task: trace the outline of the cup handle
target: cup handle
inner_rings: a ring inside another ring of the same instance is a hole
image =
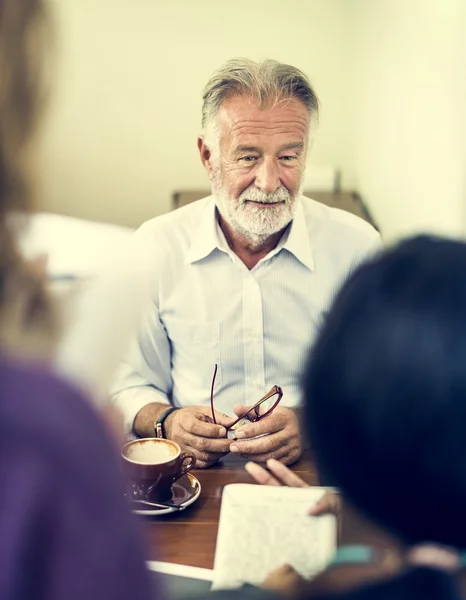
[[[194,467],[196,463],[196,458],[192,452],[187,451],[181,453],[178,458],[178,472],[175,480],[179,479],[184,475],[188,473]]]

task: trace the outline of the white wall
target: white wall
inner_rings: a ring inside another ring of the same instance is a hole
[[[357,187],[370,206],[373,214],[382,227],[386,240],[391,241],[412,233],[424,231],[454,235],[466,233],[465,207],[466,203],[465,183],[466,95],[463,90],[466,83],[466,3],[462,0],[355,0],[353,4],[355,29],[354,68],[357,104],[354,141]]]
[[[281,0],[170,0],[49,0],[55,19],[58,40],[54,90],[42,147],[44,191],[43,207],[59,213],[134,226],[151,217],[170,210],[172,193],[179,188],[207,188],[208,182],[197,155],[196,140],[199,131],[202,88],[214,69],[233,56],[273,57],[301,67],[311,78],[322,104],[321,123],[310,161],[318,165],[332,165],[342,169],[344,187],[360,191],[388,241],[422,230],[458,235],[466,232],[465,159],[466,7],[465,0],[290,0],[286,4]]]
[[[212,71],[232,56],[245,56],[255,59],[270,57],[298,66],[308,74],[322,102],[321,126],[311,159],[315,164],[341,167],[347,188],[354,184],[353,152],[351,147],[350,96],[351,70],[347,60],[351,42],[351,18],[352,0],[234,0],[169,0],[50,0],[56,22],[58,63],[52,100],[42,145],[44,196],[45,209],[70,215],[136,226],[146,219],[169,210],[172,191],[184,188],[205,188],[208,184],[197,155],[196,140],[200,125],[201,91]]]

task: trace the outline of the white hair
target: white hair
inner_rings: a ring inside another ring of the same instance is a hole
[[[263,108],[291,99],[296,99],[302,102],[308,112],[310,119],[310,126],[316,125],[318,121],[319,104],[318,99],[306,75],[295,67],[269,59],[259,63],[245,58],[236,58],[227,62],[213,74],[203,91],[202,122],[204,138],[212,150],[218,147],[219,136],[215,117],[223,101],[228,98],[236,96],[246,96],[256,100],[258,107]]]

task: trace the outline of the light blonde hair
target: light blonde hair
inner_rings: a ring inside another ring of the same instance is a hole
[[[34,338],[38,332],[50,337],[57,327],[57,320],[50,300],[45,290],[43,271],[39,265],[27,263],[23,258],[18,247],[18,238],[26,220],[17,217],[33,210],[34,187],[31,169],[31,144],[38,125],[41,110],[46,94],[44,77],[45,53],[50,37],[49,21],[43,2],[39,0],[1,0],[0,5],[0,233],[0,344],[8,346],[15,336],[29,331]]]
[[[318,121],[319,101],[306,75],[295,67],[269,59],[262,62],[257,62],[244,58],[236,58],[226,62],[222,67],[215,71],[205,87],[203,92],[202,125],[205,136],[213,129],[217,112],[224,100],[236,96],[248,96],[256,100],[259,107],[264,108],[281,101],[294,98],[302,102],[308,111],[311,123]]]

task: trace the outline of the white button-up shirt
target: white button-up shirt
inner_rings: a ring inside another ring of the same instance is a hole
[[[214,200],[210,197],[146,222],[136,234],[145,237],[152,254],[150,258],[153,281],[153,303],[119,371],[113,391],[113,398],[124,414],[127,427],[130,431],[135,417],[142,407],[151,402],[169,403],[175,406],[209,405],[214,365],[218,365],[214,397],[215,409],[231,415],[234,404],[252,405],[275,384],[283,389],[282,405],[293,407],[300,404],[300,379],[309,349],[335,294],[342,282],[357,266],[380,248],[380,236],[372,226],[351,214],[302,197],[297,200],[292,224],[276,248],[249,270],[229,247],[217,221]]]

